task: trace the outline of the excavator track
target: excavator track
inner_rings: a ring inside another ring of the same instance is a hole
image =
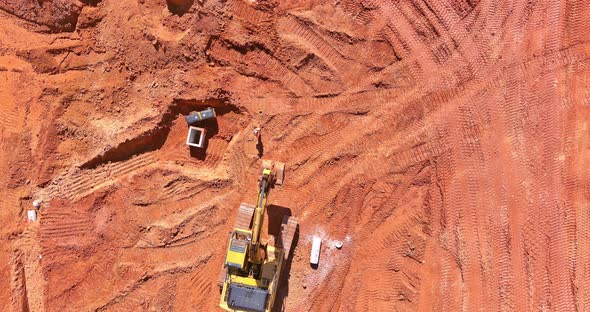
[[[253,205],[250,205],[245,203],[241,203],[234,224],[234,228],[248,229],[250,227],[255,208]]]
[[[234,224],[233,229],[237,228],[246,229],[250,227],[255,208],[254,206],[245,203],[241,203],[239,207],[238,212]],[[222,289],[225,278],[226,271],[222,262],[222,265],[218,279],[218,286]]]
[[[281,226],[281,231],[279,236],[275,243],[277,247],[278,247],[284,250],[284,256],[285,264],[288,260],[291,252],[291,246],[295,236],[297,230],[298,222],[298,218],[291,216],[284,216]]]

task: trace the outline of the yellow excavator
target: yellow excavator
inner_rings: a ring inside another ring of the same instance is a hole
[[[227,311],[271,311],[275,300],[282,269],[289,256],[291,246],[297,226],[297,219],[290,216],[283,216],[280,233],[274,237],[274,243],[268,242],[261,242],[261,235],[267,202],[270,189],[276,185],[282,185],[284,178],[284,163],[269,161],[263,161],[261,175],[258,182],[258,195],[256,205],[252,206],[244,203],[240,205],[232,233],[230,237],[225,261],[220,275],[219,284],[221,290],[220,307]]]

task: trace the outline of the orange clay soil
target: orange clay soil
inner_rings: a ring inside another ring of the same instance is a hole
[[[260,125],[265,158],[287,163],[286,183],[271,192],[269,214],[289,213],[299,218],[299,230],[277,301],[277,311],[477,311],[590,310],[590,4],[586,1],[386,1],[138,0],[9,0],[0,2],[0,287],[1,311],[216,311],[220,295],[216,283],[229,235],[240,202],[254,203],[260,163],[253,129]],[[202,124],[208,131],[207,148],[190,150],[185,144],[187,129],[183,114],[213,106],[219,116]],[[318,268],[309,267],[311,236],[320,234],[324,243]],[[25,222],[34,199],[43,199],[37,223]],[[336,240],[344,241],[341,251],[333,247]]]

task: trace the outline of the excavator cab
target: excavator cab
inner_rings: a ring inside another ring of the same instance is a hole
[[[245,270],[247,255],[248,257],[248,249],[250,244],[251,238],[251,231],[248,230],[236,229],[232,233],[226,259],[226,266],[232,268],[241,270]]]

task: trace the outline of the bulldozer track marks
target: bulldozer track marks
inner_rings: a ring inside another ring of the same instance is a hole
[[[8,129],[8,130],[12,129],[17,125],[19,120],[18,115],[17,108],[15,107],[10,107],[9,105],[3,104],[4,105],[0,105],[0,115],[4,116],[0,120],[0,129]]]
[[[163,199],[170,200],[175,200],[175,201],[191,197],[199,193],[207,187],[204,183],[190,182],[176,182],[170,186],[165,188],[163,192],[164,194]]]
[[[7,84],[11,84],[12,79],[9,79],[9,73],[0,71],[0,97],[4,99],[0,107],[0,116],[3,116],[0,119],[0,129],[4,129],[10,133],[14,133],[19,124],[20,119],[19,117],[18,108],[15,102],[15,98],[10,92],[8,88]]]
[[[55,206],[42,211],[43,212],[39,215],[40,221],[39,237],[42,245],[51,245],[54,240],[72,239],[64,242],[67,244],[71,244],[81,237],[92,233],[94,226],[87,211],[69,210],[64,210],[59,206]]]
[[[118,162],[113,165],[109,165],[95,170],[80,170],[70,175],[66,175],[59,183],[50,186],[44,191],[50,194],[54,197],[62,197],[71,200],[77,200],[99,189],[114,185],[120,179],[127,175],[150,166],[157,162],[156,156],[149,154],[143,154],[128,161],[122,162]]]
[[[257,25],[264,22],[269,22],[273,20],[273,16],[265,12],[254,9],[243,0],[230,0],[227,5],[228,9],[238,17],[243,20],[247,21],[253,25]]]
[[[168,157],[169,161],[175,161],[187,163],[192,163],[196,164],[201,168],[212,169],[217,167],[223,162],[228,150],[229,143],[222,139],[210,139],[208,143],[205,156],[203,160],[196,160],[193,156],[186,154],[180,155],[172,154]]]
[[[437,25],[441,35],[441,41],[435,49],[434,54],[440,64],[446,63],[453,64],[466,64],[464,67],[467,72],[467,77],[460,80],[469,79],[485,68],[488,62],[482,53],[488,49],[487,43],[475,39],[466,29],[466,27],[462,22],[460,17],[449,13],[451,12],[449,3],[435,2],[430,5],[426,11],[435,16],[430,19],[438,19]],[[455,63],[450,61],[459,58]]]
[[[368,11],[363,8],[362,4],[358,3],[359,2],[348,0],[340,1],[340,5],[345,14],[349,15],[355,23],[363,25],[367,25],[372,19],[371,15]]]
[[[388,272],[389,279],[380,279],[380,282],[361,282],[362,287],[359,287],[359,293],[352,298],[355,298],[354,307],[358,308],[365,307],[369,307],[369,309],[380,309],[385,308],[388,297],[399,298],[404,284],[405,274],[400,270],[403,268],[410,269],[406,262],[416,261],[399,254],[398,248],[393,248],[392,244],[400,244],[405,243],[404,237],[411,227],[420,222],[417,214],[418,210],[413,210],[413,212],[405,213],[400,212],[393,214],[386,219],[373,230],[368,233],[376,243],[367,252],[380,259],[379,261],[375,260],[367,265],[363,266],[363,272],[356,273],[359,277],[365,274],[380,272]],[[363,258],[360,254],[353,258],[353,262],[358,261],[363,263]],[[388,201],[391,205],[395,205],[395,203]],[[409,207],[407,209],[413,209]]]
[[[207,149],[207,156],[203,163],[204,167],[209,168],[214,168],[218,166],[223,160],[227,150],[229,143],[224,140],[218,139],[216,140],[211,140]]]
[[[193,291],[197,294],[202,295],[202,298],[205,298],[208,296],[205,294],[210,294],[214,288],[213,281],[208,274],[202,274],[205,272],[213,269],[212,263],[217,263],[212,261],[204,266],[201,270],[196,270],[195,274],[190,277],[191,281],[191,285],[193,286]],[[203,302],[206,299],[202,299]]]
[[[29,311],[29,307],[28,296],[27,291],[25,270],[23,262],[23,255],[20,253],[14,253],[10,261],[11,269],[11,278],[10,282],[11,292],[11,305],[12,311]]]
[[[312,49],[312,52],[323,60],[327,64],[338,73],[342,74],[349,65],[341,52],[325,41],[320,34],[307,25],[296,18],[291,16],[280,21],[284,23],[283,27],[288,30],[288,35],[297,37],[303,42],[307,43],[307,47]]]
[[[464,0],[451,0],[449,4],[453,9],[459,18],[463,19],[473,11],[477,5],[477,2],[473,3],[475,2]]]
[[[11,278],[10,282],[11,294],[10,298],[12,311],[45,311],[44,299],[44,292],[45,282],[41,266],[40,265],[38,256],[40,248],[36,240],[37,232],[37,228],[29,228],[24,230],[21,237],[15,242],[13,251],[9,261]]]
[[[48,226],[42,230],[41,235],[41,240],[48,239],[55,239],[73,237],[77,237],[88,233],[92,228],[88,221],[79,221],[81,222],[64,223],[57,225]]]
[[[413,53],[418,57],[421,68],[430,68],[434,69],[438,68],[434,60],[434,56],[430,53],[424,51],[431,51],[427,45],[420,39],[415,31],[415,28],[405,15],[396,9],[380,3],[374,0],[369,0],[368,3],[378,8],[378,12],[384,15],[386,20],[389,20],[392,26],[400,36],[400,39],[408,45],[409,52]]]
[[[253,70],[263,76],[279,82],[286,88],[298,95],[303,96],[307,96],[311,95],[316,91],[302,79],[299,76],[273,56],[262,50],[253,50],[244,55],[237,51],[223,46],[223,44],[217,42],[212,45],[210,52],[213,57],[236,65],[243,64],[249,67],[248,69]]]

